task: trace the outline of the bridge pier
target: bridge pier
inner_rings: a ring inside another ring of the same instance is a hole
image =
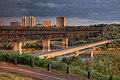
[[[13,51],[18,52],[21,54],[22,54],[22,43],[20,42],[14,42],[12,43],[13,49]]]
[[[62,41],[62,48],[67,48],[68,46],[68,38],[63,38]]]
[[[96,50],[96,47],[93,47],[93,50]]]
[[[44,40],[43,41],[43,52],[51,51],[50,50],[50,40],[48,39]]]
[[[91,58],[95,57],[94,56],[94,52],[96,48],[94,46],[93,49],[91,52]]]
[[[79,56],[80,52],[81,51],[76,51],[75,57],[76,55],[76,57]]]
[[[91,58],[93,58],[94,54],[94,50],[92,50],[91,53]]]

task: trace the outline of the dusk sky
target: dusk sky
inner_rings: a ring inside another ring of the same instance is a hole
[[[104,22],[105,20],[105,23],[114,22],[119,22],[120,20],[120,0],[0,0],[0,17],[14,17],[31,16],[49,17],[64,16],[65,16],[69,18],[74,18],[86,20],[90,20],[98,22]]]

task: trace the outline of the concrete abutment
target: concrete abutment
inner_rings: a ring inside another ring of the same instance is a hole
[[[22,54],[22,43],[20,42],[14,42],[12,43],[13,49],[13,51],[17,52],[21,54]]]

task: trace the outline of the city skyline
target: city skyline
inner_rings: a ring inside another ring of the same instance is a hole
[[[67,25],[70,26],[77,26],[84,25],[88,25],[93,24],[91,25],[96,24],[109,24],[116,23],[120,23],[120,21],[119,20],[113,21],[115,20],[94,20],[86,19],[71,17],[67,17]],[[4,26],[9,26],[10,24],[10,22],[17,22],[15,21],[23,23],[22,22],[22,18],[23,16],[20,17],[0,17],[0,19],[2,22],[2,24],[6,25]],[[45,17],[39,16],[35,16],[36,20],[36,24],[44,24],[44,22],[45,20],[52,21],[53,25],[56,25],[56,17],[58,16],[50,17]],[[25,17],[29,17],[31,16],[27,16]]]

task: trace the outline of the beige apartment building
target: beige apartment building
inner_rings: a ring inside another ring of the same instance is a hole
[[[31,27],[35,27],[36,25],[36,21],[35,17],[31,16],[29,19],[29,26]]]
[[[28,20],[26,16],[23,16],[22,19],[22,26],[27,27],[28,25]]]
[[[13,21],[15,22],[10,22],[10,26],[13,27],[20,27],[21,26],[21,22]]]
[[[56,27],[66,27],[67,25],[67,21],[66,17],[62,16],[58,16],[60,17],[56,17]]]
[[[52,21],[44,21],[44,27],[52,27]]]

